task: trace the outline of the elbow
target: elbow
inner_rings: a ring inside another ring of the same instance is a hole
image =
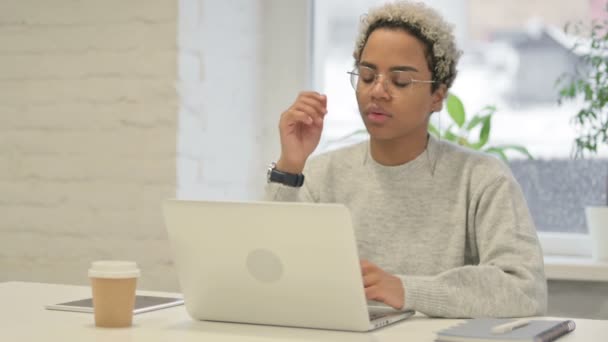
[[[547,282],[542,265],[542,261],[539,266],[530,268],[528,272],[521,272],[520,285],[520,292],[522,300],[521,311],[519,314],[522,316],[543,316],[547,314],[548,300]]]
[[[533,296],[531,299],[534,304],[532,308],[534,309],[530,316],[543,316],[547,314],[548,300],[548,296],[547,281],[544,272],[540,272],[534,279],[534,287]]]
[[[547,311],[547,300],[546,296],[544,297],[539,296],[536,298],[530,298],[529,304],[522,308],[521,313],[520,311],[519,316],[525,317],[534,316],[542,316],[546,315]]]
[[[548,299],[547,288],[547,284],[545,278],[536,280],[535,284],[532,291],[527,293],[525,301],[528,305],[522,305],[522,309],[520,313],[521,316],[543,316],[547,314]]]
[[[537,293],[536,295],[522,295],[519,301],[519,305],[511,305],[510,309],[504,310],[499,309],[495,312],[488,316],[501,317],[523,317],[542,316],[546,315],[547,309],[547,299],[546,294]],[[512,303],[515,301],[511,301]]]
[[[548,299],[546,279],[542,276],[533,276],[519,282],[519,285],[515,285],[515,292],[511,292],[512,296],[511,298],[502,298],[507,301],[503,304],[505,308],[509,307],[511,309],[499,313],[498,316],[509,317],[520,317],[543,316],[547,314],[547,307]]]
[[[536,297],[534,301],[535,302],[534,307],[534,311],[532,316],[543,316],[547,314],[548,300],[548,296],[547,285],[546,280],[543,279],[542,284],[538,287]]]

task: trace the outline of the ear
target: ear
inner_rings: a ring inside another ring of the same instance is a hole
[[[434,112],[438,112],[442,110],[444,99],[446,98],[447,94],[447,88],[445,84],[441,84],[433,93],[432,96],[431,111]]]

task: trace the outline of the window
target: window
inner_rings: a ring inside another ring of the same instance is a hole
[[[586,234],[584,206],[606,204],[607,150],[603,148],[597,156],[584,160],[572,160],[570,154],[575,133],[569,118],[577,111],[579,103],[557,104],[556,79],[564,72],[570,72],[580,57],[570,49],[574,40],[562,32],[565,23],[604,17],[605,1],[529,0],[430,0],[424,2],[438,10],[455,28],[455,36],[464,53],[459,64],[459,74],[451,91],[462,99],[469,116],[488,105],[496,105],[497,111],[492,120],[491,144],[516,144],[525,146],[534,156],[536,160],[511,159],[510,164],[523,189],[539,232]],[[353,66],[352,53],[357,32],[359,16],[369,8],[385,2],[373,0],[332,0],[314,2],[314,86],[328,95],[328,113],[324,133],[319,150],[323,151],[354,142],[357,138],[337,140],[364,127],[359,117],[355,98],[346,74]]]

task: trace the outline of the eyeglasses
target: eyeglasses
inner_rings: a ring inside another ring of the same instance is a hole
[[[391,71],[386,74],[377,73],[374,69],[364,66],[360,66],[349,72],[351,85],[356,92],[361,93],[369,92],[373,87],[380,76],[384,77],[382,84],[387,93],[394,98],[402,96],[408,87],[414,83],[434,83],[434,80],[417,80],[410,77],[407,72],[398,70]]]

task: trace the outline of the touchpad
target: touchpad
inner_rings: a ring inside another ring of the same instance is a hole
[[[247,258],[247,267],[250,274],[259,281],[269,283],[278,281],[283,276],[283,266],[279,257],[274,253],[265,249],[257,249],[250,252]]]

